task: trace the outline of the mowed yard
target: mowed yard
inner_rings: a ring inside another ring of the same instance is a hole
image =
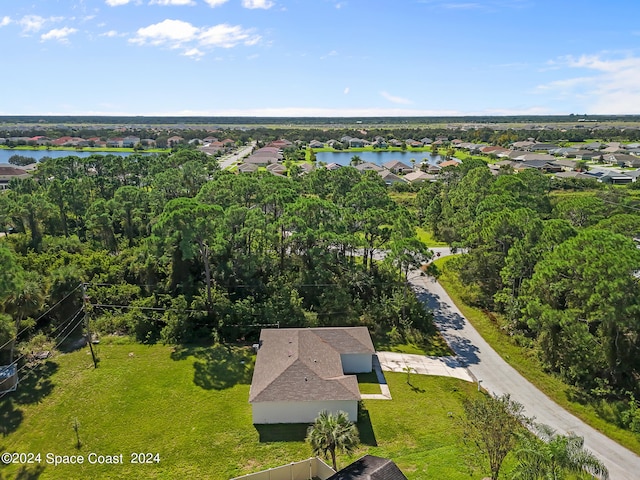
[[[251,419],[251,408],[247,402],[254,358],[251,349],[225,346],[174,348],[169,346],[110,343],[98,346],[99,368],[94,369],[87,349],[55,356],[32,375],[25,376],[18,391],[0,399],[0,452],[41,453],[41,463],[24,466],[0,466],[0,478],[198,478],[225,479],[310,457],[310,447],[303,442],[305,426],[253,426]],[[461,399],[478,394],[474,385],[454,379],[411,375],[411,385],[407,384],[407,375],[386,373],[393,401],[369,400],[364,402],[359,423],[362,445],[354,457],[338,456],[339,464],[343,466],[364,453],[391,457],[410,479],[457,479],[482,478],[481,471],[471,476],[462,456],[458,418],[461,413]],[[63,456],[84,455],[84,465],[48,465],[46,453]],[[87,464],[91,452],[102,455],[123,455],[123,465]],[[159,463],[131,464],[131,453],[159,454]],[[81,448],[77,449],[73,424],[77,420]],[[363,381],[363,391],[376,391],[368,378]]]

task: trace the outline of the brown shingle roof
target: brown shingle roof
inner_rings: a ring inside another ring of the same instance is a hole
[[[370,455],[365,456],[354,462],[330,477],[326,480],[407,480],[407,478],[392,460]]]
[[[354,400],[361,399],[356,377],[352,375],[344,375],[340,354],[374,353],[374,348],[366,327],[340,327],[336,328],[278,329],[262,329],[260,343],[248,402],[289,401]]]

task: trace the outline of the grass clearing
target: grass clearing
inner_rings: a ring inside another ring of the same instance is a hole
[[[429,247],[444,247],[449,246],[445,242],[439,241],[434,238],[432,232],[426,230],[420,227],[416,227],[416,232],[418,239],[423,243]]]
[[[254,355],[251,349],[229,346],[173,348],[169,346],[129,344],[120,342],[99,345],[100,368],[94,369],[87,349],[54,356],[35,374],[24,377],[18,392],[0,400],[1,451],[52,453],[58,455],[123,454],[124,465],[116,465],[31,465],[21,470],[15,465],[3,468],[0,477],[55,479],[63,478],[110,479],[150,478],[159,479],[192,478],[225,479],[310,457],[310,447],[303,441],[307,425],[252,426],[250,406],[247,402]],[[385,373],[394,400],[368,400],[363,402],[359,424],[363,444],[353,457],[339,456],[341,466],[366,453],[393,458],[410,479],[480,479],[482,474],[470,476],[461,456],[460,430],[455,420],[462,412],[461,400],[477,393],[475,385],[455,379],[411,375],[412,386],[407,384],[405,374]],[[132,452],[159,453],[160,462],[143,465],[129,464]],[[81,448],[77,450],[73,422],[78,419]],[[372,378],[364,377],[362,385],[373,388]]]
[[[465,290],[455,274],[446,268],[446,262],[451,258],[443,258],[435,262],[442,274],[438,279],[442,285],[463,314],[478,331],[482,336],[501,356],[506,361],[539,389],[558,404],[610,438],[616,441],[635,453],[640,454],[640,436],[618,427],[606,419],[612,417],[611,406],[601,403],[587,402],[580,396],[575,388],[565,383],[556,376],[545,372],[542,364],[534,355],[532,351],[516,345],[512,339],[506,336],[497,323],[481,310],[468,305],[463,301]]]

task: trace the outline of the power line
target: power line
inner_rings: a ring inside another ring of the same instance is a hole
[[[68,298],[77,290],[83,285],[81,284],[78,285],[64,297],[33,321],[36,323],[51,312],[55,308]],[[0,350],[1,350],[10,343],[18,338],[19,336],[30,328],[30,326],[26,326],[13,337],[1,346],[0,345]]]

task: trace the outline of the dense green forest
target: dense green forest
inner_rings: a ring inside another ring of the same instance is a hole
[[[420,216],[436,237],[468,252],[453,260],[453,267],[467,288],[466,300],[492,314],[504,332],[540,358],[547,369],[558,374],[587,397],[613,400],[628,398],[630,409],[621,415],[622,422],[640,433],[640,418],[635,400],[639,396],[640,352],[640,291],[638,281],[640,270],[640,251],[634,239],[640,237],[640,204],[635,187],[616,187],[554,180],[530,168],[516,175],[506,173],[494,177],[482,161],[467,161],[458,169],[453,169],[439,182],[427,185],[419,192],[417,200]]]
[[[435,237],[466,253],[451,261],[467,289],[467,302],[480,306],[496,318],[504,332],[586,396],[623,401],[626,409],[620,416],[623,425],[640,432],[639,384],[640,366],[640,252],[634,239],[640,237],[640,201],[636,187],[554,180],[532,169],[516,174],[506,169],[494,176],[483,161],[471,160],[443,169],[437,182],[424,184],[417,192],[403,194],[397,203],[377,174],[346,167],[333,171],[318,169],[304,176],[279,177],[266,172],[238,175],[219,169],[215,158],[186,147],[167,154],[119,156],[109,154],[45,160],[31,179],[13,181],[9,190],[0,194],[0,227],[15,232],[0,240],[0,347],[1,363],[7,363],[39,342],[54,341],[71,326],[79,333],[84,325],[76,320],[85,305],[95,332],[131,336],[141,342],[255,341],[263,326],[366,325],[378,342],[427,343],[434,333],[431,316],[407,289],[406,272],[430,259],[430,252],[416,237],[416,225],[431,231]]]
[[[279,177],[266,172],[249,175],[236,175],[219,169],[215,159],[190,148],[168,154],[119,156],[95,155],[83,159],[73,156],[43,161],[32,178],[12,181],[10,190],[0,195],[0,227],[12,227],[14,233],[0,240],[3,269],[0,273],[0,343],[5,363],[14,357],[14,336],[26,351],[31,339],[57,333],[77,316],[83,304],[82,284],[86,284],[86,299],[93,329],[103,333],[130,335],[143,342],[255,341],[262,326],[367,325],[378,340],[421,342],[433,334],[431,317],[408,291],[405,274],[410,266],[419,266],[431,254],[416,237],[415,220],[410,211],[393,203],[382,180],[375,173],[363,174],[350,167],[331,172],[321,168],[303,177]],[[389,251],[384,260],[376,254],[384,249]]]

